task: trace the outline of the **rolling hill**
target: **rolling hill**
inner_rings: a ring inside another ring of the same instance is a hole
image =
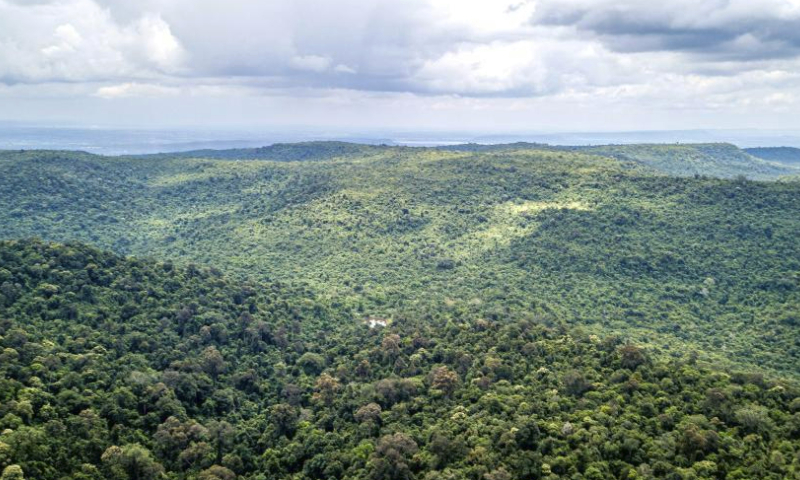
[[[47,240],[88,242],[120,253],[210,265],[238,278],[298,283],[359,317],[450,319],[466,316],[490,320],[530,318],[547,325],[571,324],[598,334],[620,334],[664,358],[694,350],[702,361],[755,367],[792,376],[800,370],[800,346],[797,341],[800,270],[800,246],[795,238],[800,224],[800,183],[667,176],[637,162],[564,149],[515,146],[480,152],[400,147],[364,147],[365,154],[328,155],[329,144],[300,145],[304,161],[230,160],[157,156],[139,158],[105,157],[59,152],[5,152],[0,157],[0,220],[3,238],[41,237]]]
[[[165,154],[143,155],[141,157],[153,157],[166,156],[174,158],[196,158],[242,160],[296,161],[319,161],[350,156],[364,156],[380,153],[386,146],[376,146],[336,141],[313,141],[311,142],[287,143],[277,143],[272,145],[256,148],[227,149],[223,150],[197,150]]]
[[[731,144],[682,144],[678,145],[618,145],[580,148],[581,151],[639,163],[660,172],[675,176],[707,176],[721,178],[735,178],[741,176],[756,180],[774,179],[780,176],[795,173],[791,168],[755,157]]]
[[[770,158],[763,158],[730,144],[721,143],[707,144],[648,144],[585,146],[554,146],[525,143],[516,143],[505,145],[481,145],[473,144],[443,147],[443,149],[455,151],[490,152],[524,150],[541,150],[578,152],[613,158],[621,161],[634,163],[664,174],[681,177],[694,176],[703,176],[732,179],[740,176],[755,180],[765,180],[776,179],[782,176],[800,173],[796,166],[777,162]]]

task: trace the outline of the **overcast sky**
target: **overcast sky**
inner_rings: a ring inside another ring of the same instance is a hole
[[[613,130],[731,128],[800,129],[800,0],[373,0],[0,0],[0,120],[107,125],[156,126],[317,126],[349,129],[388,128],[506,131],[545,130]]]

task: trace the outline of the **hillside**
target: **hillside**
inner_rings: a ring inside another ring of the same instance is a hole
[[[767,147],[763,148],[752,148],[744,150],[750,155],[769,161],[776,162],[795,167],[800,167],[800,148],[786,147]]]
[[[668,177],[636,164],[575,152],[527,149],[479,153],[425,149],[382,147],[378,153],[312,162],[233,161],[160,157],[110,158],[54,152],[5,153],[0,162],[0,236],[11,239],[37,236],[54,241],[80,240],[122,253],[211,265],[237,277],[300,283],[358,316],[452,318],[468,315],[494,320],[511,318],[566,322],[602,335],[620,334],[665,358],[695,350],[701,360],[752,366],[788,375],[800,373],[800,352],[796,332],[800,302],[800,247],[795,236],[800,227],[800,184]]]
[[[55,245],[34,241],[0,242],[0,429],[0,463],[9,479],[19,471],[34,479],[253,479],[464,479],[745,478],[778,479],[799,478],[800,394],[793,383],[768,381],[758,374],[714,371],[698,366],[691,354],[665,363],[635,345],[525,319],[484,319],[466,315],[450,319],[412,318],[373,328],[302,290],[274,284],[242,284],[213,270],[123,258],[79,244]]]
[[[796,172],[786,166],[767,161],[753,156],[733,145],[727,144],[683,144],[679,145],[617,145],[580,148],[580,151],[636,162],[666,174],[676,176],[693,176],[700,175],[721,178],[735,178],[741,176],[755,180],[767,180]]]
[[[293,161],[319,161],[351,156],[366,156],[370,154],[378,154],[387,147],[375,146],[335,141],[313,141],[315,142],[282,143],[256,148],[227,149],[223,150],[196,150],[184,152],[150,155],[141,155],[145,157],[197,158],[239,160],[262,160],[288,162]]]
[[[663,174],[682,177],[701,176],[733,179],[739,177],[743,177],[753,180],[768,180],[800,173],[793,165],[777,163],[768,158],[761,158],[730,144],[648,144],[585,146],[555,146],[527,143],[516,143],[505,145],[485,145],[471,144],[443,147],[439,148],[450,151],[487,152],[534,150],[579,152],[613,158],[621,161],[634,163]]]
[[[488,153],[543,152],[577,152],[613,158],[625,162],[636,163],[657,172],[673,176],[704,176],[732,179],[741,176],[754,180],[768,180],[800,173],[795,163],[800,162],[796,149],[758,149],[742,150],[731,144],[683,144],[679,145],[653,144],[591,146],[554,146],[542,144],[520,142],[494,145],[470,144],[436,147],[435,150],[450,152]],[[380,156],[404,150],[420,151],[424,148],[392,147],[384,145],[363,145],[343,142],[320,141],[288,144],[276,144],[259,148],[219,150],[203,150],[142,156],[146,158],[192,158],[242,160],[262,160],[282,162],[307,161],[326,161],[356,157]],[[751,155],[751,150],[760,153]]]

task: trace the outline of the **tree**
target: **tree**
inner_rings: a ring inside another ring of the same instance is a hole
[[[573,370],[566,373],[563,378],[563,383],[567,393],[574,396],[580,396],[591,389],[591,385],[582,373],[576,370]]]
[[[621,358],[620,361],[622,367],[627,369],[634,370],[639,366],[646,362],[646,358],[641,348],[630,344],[627,344],[619,349]]]
[[[6,465],[10,463],[13,452],[11,446],[4,442],[0,441],[0,465]]]
[[[214,465],[201,472],[198,476],[198,480],[236,480],[236,474],[229,469],[218,465]]]
[[[311,352],[305,352],[297,361],[297,365],[301,367],[308,375],[317,375],[325,368],[326,364],[325,358],[321,355]]]
[[[294,432],[296,423],[299,415],[297,409],[290,405],[285,403],[280,403],[270,407],[270,420],[275,428],[275,431],[278,436],[291,436]]]
[[[491,472],[484,474],[484,480],[512,480],[512,477],[510,473],[502,467],[499,468]]]
[[[315,384],[315,391],[314,398],[327,406],[331,405],[335,399],[340,387],[339,381],[333,377],[325,373],[318,378]]]
[[[515,434],[515,441],[519,447],[525,450],[533,450],[537,447],[541,434],[538,424],[534,419],[527,419],[519,425]]]
[[[226,421],[211,421],[208,425],[209,436],[213,441],[216,451],[216,463],[220,465],[225,451],[233,442],[236,431],[232,425]]]
[[[681,435],[678,441],[678,445],[684,453],[693,461],[717,450],[720,442],[719,435],[714,431],[709,428],[709,423],[707,419],[701,415],[689,417],[681,430]]]
[[[417,452],[418,446],[411,437],[403,433],[396,433],[394,434],[385,436],[380,439],[371,460],[371,478],[378,480],[409,480],[413,478],[413,474],[409,462],[411,456]]]
[[[383,338],[381,343],[381,347],[384,353],[384,356],[391,359],[395,357],[400,354],[401,338],[398,334],[389,334]]]
[[[203,369],[210,375],[215,378],[225,370],[225,362],[221,353],[213,346],[209,346],[202,352],[202,361]]]
[[[768,409],[759,405],[754,405],[737,409],[735,415],[736,420],[747,432],[752,433],[765,435],[774,430],[774,423],[769,417]]]
[[[452,438],[442,433],[436,432],[432,434],[427,446],[427,450],[435,455],[436,459],[433,463],[436,469],[441,469],[451,463],[456,461],[466,453],[466,446],[460,437]]]
[[[114,446],[109,447],[103,454],[101,458],[109,473],[111,478],[126,478],[129,480],[152,480],[160,478],[163,474],[163,468],[152,456],[151,452],[144,447],[138,444],[131,444],[122,447]]]
[[[155,441],[156,453],[163,458],[174,460],[180,452],[184,450],[193,442],[201,441],[207,439],[208,435],[208,430],[195,421],[181,422],[178,418],[170,416],[162,424],[158,426],[157,430],[153,437]]]
[[[454,371],[445,366],[441,366],[433,369],[431,373],[431,384],[434,389],[439,391],[448,396],[454,391],[459,382],[458,374]]]
[[[381,408],[377,403],[370,403],[361,407],[355,412],[354,417],[358,422],[363,423],[373,423],[380,424]]]
[[[2,480],[24,480],[23,469],[18,465],[14,464],[8,466],[3,469],[2,475],[0,478]]]

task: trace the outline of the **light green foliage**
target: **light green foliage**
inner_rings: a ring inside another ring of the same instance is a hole
[[[416,316],[447,318],[467,313],[491,319],[533,317],[542,322],[563,321],[584,326],[597,333],[617,333],[666,356],[694,349],[704,361],[743,363],[795,376],[800,369],[800,351],[793,331],[799,304],[800,259],[800,183],[669,177],[650,173],[653,162],[687,163],[705,174],[708,165],[739,165],[751,158],[730,145],[581,147],[578,151],[638,158],[637,162],[615,160],[564,149],[526,145],[440,149],[423,149],[320,143],[276,146],[258,150],[216,152],[223,160],[187,158],[175,155],[134,158],[107,158],[63,152],[6,152],[0,156],[0,235],[9,238],[37,236],[53,240],[81,240],[124,253],[211,265],[239,277],[301,283],[363,316],[389,319]]]
[[[9,465],[3,469],[1,479],[4,480],[24,480],[24,476],[22,468],[18,465]]]

